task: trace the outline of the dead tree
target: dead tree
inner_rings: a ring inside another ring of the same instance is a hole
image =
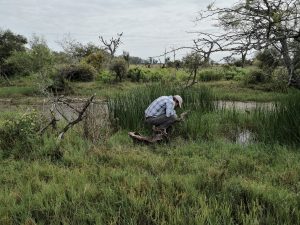
[[[117,38],[112,37],[109,41],[104,40],[103,36],[101,36],[99,37],[104,46],[104,49],[109,51],[109,52],[111,56],[111,58],[113,58],[117,49],[122,42],[121,43],[121,38],[123,34],[123,32],[119,34],[117,34]]]

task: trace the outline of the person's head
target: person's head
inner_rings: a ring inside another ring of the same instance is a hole
[[[176,95],[175,96],[174,94],[173,99],[175,103],[175,107],[179,106],[180,109],[182,106],[183,101],[181,97],[182,96]]]

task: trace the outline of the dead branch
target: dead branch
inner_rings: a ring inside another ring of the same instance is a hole
[[[57,99],[57,102],[63,103],[64,104],[70,108],[78,113],[80,113],[80,110],[77,109],[70,104],[66,101],[60,97]]]
[[[52,126],[53,129],[56,129],[57,127],[57,123],[59,120],[60,119],[56,119],[54,111],[54,106],[50,109],[50,113],[52,118],[50,122],[43,128],[37,133],[41,135],[42,135],[46,130],[48,127]]]
[[[82,111],[79,111],[78,117],[74,120],[68,123],[60,132],[58,136],[57,140],[58,144],[63,138],[65,133],[76,124],[83,120],[85,116],[85,113],[89,106],[92,102],[95,97],[95,95],[94,95],[88,99],[81,110]]]

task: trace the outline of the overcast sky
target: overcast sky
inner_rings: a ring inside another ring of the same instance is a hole
[[[54,50],[62,50],[56,41],[62,41],[67,35],[82,43],[92,42],[100,46],[101,43],[98,37],[102,35],[105,39],[109,39],[119,33],[123,32],[122,44],[117,53],[121,54],[123,50],[128,52],[133,56],[138,56],[146,59],[150,56],[154,56],[162,54],[165,49],[169,50],[173,47],[190,46],[195,35],[187,32],[199,29],[206,31],[211,28],[209,23],[199,25],[195,25],[194,21],[197,16],[197,12],[206,8],[209,2],[205,0],[112,0],[22,0],[0,0],[0,29],[9,29],[15,33],[24,35],[29,39],[35,34],[45,38],[50,48]],[[221,6],[225,4],[229,6],[236,0],[215,0],[216,4]],[[179,52],[176,58],[181,58],[187,52]]]

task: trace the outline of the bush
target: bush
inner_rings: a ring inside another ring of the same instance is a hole
[[[264,70],[264,71],[271,72],[277,67],[280,65],[280,55],[279,55],[277,50],[273,48],[269,48],[271,49],[266,49],[262,51],[257,53],[255,60],[255,64],[260,68]]]
[[[85,62],[90,65],[94,67],[97,71],[99,71],[103,68],[106,61],[107,61],[107,57],[103,52],[99,51],[95,53],[93,53],[87,56],[84,60],[84,62]]]
[[[112,83],[114,79],[113,75],[109,72],[111,71],[106,70],[102,70],[104,71],[101,71],[98,75],[96,79],[105,83]]]
[[[93,67],[93,66],[83,63],[79,64],[71,65],[65,65],[60,68],[58,74],[58,76],[60,76],[70,81],[80,81],[84,82],[93,81],[96,75],[96,71]]]
[[[6,59],[4,64],[2,70],[7,76],[18,75],[28,75],[31,73],[35,73],[52,67],[54,63],[54,56],[53,56],[51,51],[46,44],[47,43],[38,43],[40,42],[33,44],[32,49],[25,51],[15,51],[11,54],[9,58]]]
[[[115,74],[116,78],[116,80],[119,79],[119,81],[122,81],[123,78],[125,78],[127,72],[128,66],[126,61],[122,58],[117,58],[113,59],[110,66],[110,70]]]
[[[24,51],[20,51],[18,52],[16,51],[12,53],[12,55],[7,59],[6,59],[4,64],[1,69],[2,69],[2,72],[8,76],[19,75],[28,75],[32,72],[33,68],[32,60],[28,52]]]
[[[58,94],[70,94],[74,92],[69,84],[69,83],[64,77],[60,75],[57,75],[52,78],[52,84],[46,88],[46,91],[53,93],[57,95]]]
[[[264,83],[264,82],[268,81],[269,78],[265,72],[261,69],[251,69],[248,74],[247,73],[243,80],[243,81],[245,85],[254,84]]]
[[[34,112],[23,115],[19,115],[12,119],[5,120],[0,128],[0,150],[4,158],[11,156],[18,159],[21,158],[27,158],[34,150],[34,146],[37,141],[37,131],[39,127],[37,123],[37,114]]]
[[[272,78],[271,82],[272,90],[277,91],[283,91],[283,92],[287,91],[288,85],[287,87],[288,79],[289,79],[288,72],[286,68],[278,67],[280,68],[275,69],[272,74]]]
[[[132,68],[131,67],[128,71],[127,76],[132,82],[140,82],[142,78],[143,74],[144,75],[141,69],[142,68],[136,67]]]

